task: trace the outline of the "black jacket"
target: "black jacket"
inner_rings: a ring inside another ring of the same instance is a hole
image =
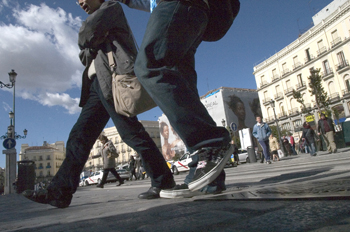
[[[79,32],[78,44],[81,51],[79,55],[82,63],[86,68],[84,71],[82,79],[82,87],[79,107],[84,107],[89,96],[89,92],[92,81],[87,77],[88,69],[93,59],[95,59],[96,74],[104,96],[107,100],[112,99],[112,80],[111,76],[112,72],[109,67],[107,55],[111,48],[113,51],[114,58],[117,66],[116,69],[117,74],[133,74],[134,64],[135,58],[136,60],[137,51],[131,31],[127,23],[122,7],[117,1],[111,0],[103,3],[100,8],[93,13],[83,22]],[[105,41],[100,39],[106,37]],[[111,46],[107,46],[108,42]]]
[[[300,137],[305,139],[307,144],[310,145],[311,143],[315,143],[316,134],[314,130],[311,128],[303,128],[302,133],[302,137]]]
[[[323,133],[321,134],[325,134],[326,133],[324,127],[324,121],[327,121],[331,131],[335,132],[334,125],[333,126],[333,121],[329,118],[325,117],[325,120],[320,119],[318,122],[318,132]]]

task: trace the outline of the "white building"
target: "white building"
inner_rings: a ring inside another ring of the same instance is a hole
[[[51,180],[53,176],[57,173],[66,155],[66,152],[63,141],[58,141],[52,144],[48,144],[45,140],[42,146],[30,146],[27,144],[21,144],[21,151],[19,155],[19,161],[26,160],[31,160],[35,162],[35,171],[36,177],[38,181]]]
[[[114,126],[113,127],[105,128],[102,133],[106,136],[112,141],[116,149],[120,156],[116,159],[116,164],[123,164],[127,163],[130,157],[136,153],[136,152],[123,141],[122,140],[118,132]],[[101,146],[101,142],[97,140],[93,146],[90,153],[89,157],[85,165],[85,169],[94,171],[103,168],[103,161],[101,157],[93,159],[90,157],[97,154]],[[158,121],[150,121],[140,120],[141,124],[143,125],[145,129],[156,144],[159,149],[161,148],[160,141],[159,129],[159,125]]]
[[[266,60],[254,67],[254,73],[257,85],[264,120],[271,123],[275,120],[273,109],[270,104],[271,99],[275,100],[275,111],[282,127],[293,132],[300,130],[302,123],[306,120],[313,124],[319,118],[316,112],[314,97],[310,96],[307,77],[310,76],[310,69],[321,69],[320,73],[323,78],[323,85],[331,100],[331,108],[336,107],[340,113],[340,121],[344,121],[348,117],[350,117],[349,109],[350,91],[350,68],[348,59],[350,58],[350,0],[335,0],[319,12],[313,18],[314,26],[290,44]],[[303,95],[307,108],[312,109],[314,115],[305,115],[301,113],[301,106],[293,97],[293,89],[300,91]]]

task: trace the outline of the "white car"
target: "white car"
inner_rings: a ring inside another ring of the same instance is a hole
[[[250,159],[249,159],[247,150],[238,149],[238,155],[240,164],[241,163],[250,163]],[[256,158],[258,161],[258,156],[256,151],[255,152]]]
[[[192,160],[191,156],[190,158],[190,153],[186,153],[178,160],[173,162],[171,168],[173,174],[177,175],[180,173],[178,172],[189,171],[189,169],[188,165]]]
[[[85,185],[86,186],[96,184],[100,184],[102,179],[103,173],[103,171],[101,170],[93,173],[91,173],[91,175],[87,178],[86,178],[84,183]],[[110,171],[107,177],[107,182],[112,182],[116,181],[116,178]]]

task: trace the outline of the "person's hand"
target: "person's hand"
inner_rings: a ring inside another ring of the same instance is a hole
[[[319,136],[321,133],[318,133]]]

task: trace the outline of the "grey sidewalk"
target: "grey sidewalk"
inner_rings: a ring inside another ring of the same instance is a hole
[[[117,188],[114,184],[106,185],[104,189],[99,189],[93,186],[78,189],[69,208],[63,209],[57,209],[47,205],[43,205],[32,202],[17,194],[0,196],[0,231],[133,231],[319,231],[350,231],[350,171],[349,151],[345,152],[331,156],[320,156],[314,159],[303,156],[287,159],[271,166],[260,164],[248,164],[240,165],[236,168],[226,169],[228,190],[224,194],[200,196],[188,199],[173,199],[139,200],[136,195],[145,190],[150,186],[149,180],[129,182]],[[260,179],[254,174],[249,174],[256,182],[250,181],[249,188],[243,179],[239,184],[235,183],[234,178],[240,178],[239,173],[250,173],[254,171],[259,174],[268,167],[271,172],[268,177]],[[179,175],[176,179],[183,179],[184,175]],[[286,170],[289,166],[293,171]],[[319,172],[312,171],[321,169],[323,170]],[[298,162],[299,166],[294,167]]]

